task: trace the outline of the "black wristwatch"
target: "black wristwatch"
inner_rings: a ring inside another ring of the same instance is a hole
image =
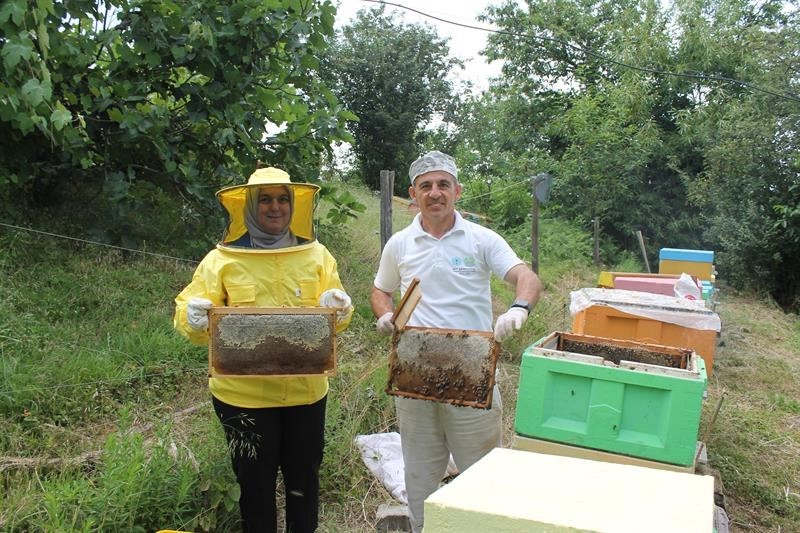
[[[525,309],[529,314],[530,312],[530,306],[528,302],[524,300],[515,300],[510,306],[510,308],[517,307]]]

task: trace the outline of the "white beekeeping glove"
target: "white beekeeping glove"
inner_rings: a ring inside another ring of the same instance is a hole
[[[330,289],[325,291],[320,295],[319,304],[322,307],[332,308],[337,310],[336,317],[337,322],[343,320],[352,310],[352,305],[351,298],[343,291],[339,289]]]
[[[377,319],[376,326],[378,332],[386,335],[390,335],[394,332],[395,328],[394,324],[392,320],[393,316],[393,312],[387,312]]]
[[[207,329],[209,324],[208,319],[208,310],[213,306],[213,302],[205,298],[193,297],[187,303],[187,324],[193,329],[198,331]]]
[[[348,309],[351,305],[351,299],[344,291],[337,289],[329,289],[322,293],[319,300],[319,306],[338,309]]]
[[[495,324],[494,333],[495,338],[499,341],[501,341],[521,328],[528,316],[529,312],[520,307],[511,307],[508,311],[498,317]]]

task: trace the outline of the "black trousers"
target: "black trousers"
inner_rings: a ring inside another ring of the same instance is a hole
[[[286,531],[292,533],[314,532],[318,524],[319,492],[319,471],[323,456],[326,397],[313,404],[288,407],[260,408],[251,409],[232,406],[212,397],[215,410],[224,428],[230,451],[234,473],[241,489],[240,506],[243,533],[277,532],[276,488],[278,469],[282,472],[286,497]]]

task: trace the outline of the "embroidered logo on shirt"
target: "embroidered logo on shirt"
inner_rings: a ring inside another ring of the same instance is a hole
[[[464,257],[453,256],[450,260],[450,262],[453,272],[462,273],[471,273],[477,270],[475,258],[470,256]]]

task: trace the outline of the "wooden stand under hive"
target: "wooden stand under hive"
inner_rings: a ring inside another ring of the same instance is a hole
[[[215,377],[297,376],[302,375],[331,375],[336,368],[335,310],[321,307],[304,308],[226,307],[213,307],[209,313],[209,376]]]

